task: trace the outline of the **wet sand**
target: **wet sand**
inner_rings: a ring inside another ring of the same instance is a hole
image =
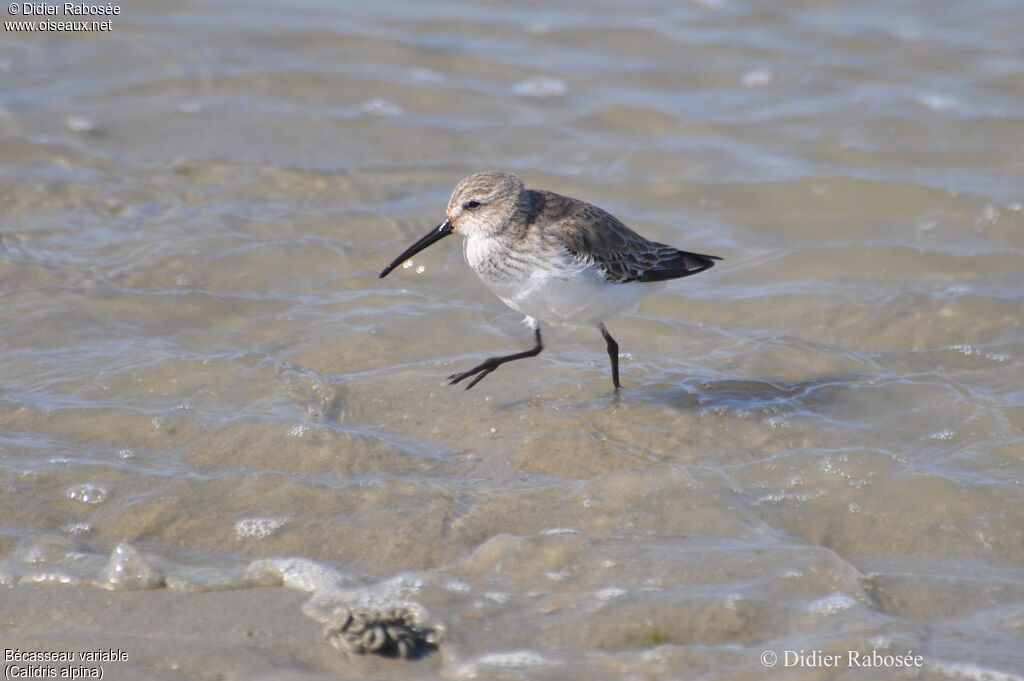
[[[1016,4],[994,0],[954,8],[919,2],[820,8],[785,0],[753,4],[721,1],[551,8],[512,2],[335,6],[329,3],[132,3],[105,34],[6,32],[0,48],[0,329],[0,640],[25,650],[123,649],[130,660],[105,665],[105,678],[662,679],[1024,679],[1024,369],[1024,205],[1023,28]],[[593,329],[546,331],[543,355],[501,368],[469,392],[443,385],[447,374],[531,345],[529,330],[472,275],[453,236],[380,281],[379,269],[442,218],[449,191],[462,176],[488,167],[513,171],[535,186],[597,203],[649,238],[726,258],[711,271],[671,285],[607,326],[621,346],[622,394],[612,394],[604,342]],[[412,661],[343,655],[323,641],[322,627],[338,609],[400,606],[445,634],[438,650]],[[922,655],[923,667],[904,670],[785,664],[785,653]]]

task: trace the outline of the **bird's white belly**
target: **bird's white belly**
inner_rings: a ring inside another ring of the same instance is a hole
[[[525,272],[510,270],[497,271],[482,265],[484,259],[493,255],[486,250],[487,244],[474,244],[475,239],[467,239],[465,246],[466,259],[483,281],[505,304],[524,315],[556,325],[574,326],[595,324],[632,309],[640,299],[660,288],[660,284],[630,282],[619,284],[608,282],[592,267],[582,266],[570,261],[557,261],[536,257]]]

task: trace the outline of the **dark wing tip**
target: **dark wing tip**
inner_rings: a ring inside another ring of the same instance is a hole
[[[642,282],[654,282],[675,279],[693,275],[714,267],[715,262],[723,259],[720,257],[693,253],[682,251],[676,251],[675,255],[664,259],[631,280]]]

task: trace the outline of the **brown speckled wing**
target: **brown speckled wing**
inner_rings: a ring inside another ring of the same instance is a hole
[[[615,283],[663,281],[693,275],[713,266],[718,257],[686,252],[664,244],[650,241],[631,230],[609,213],[591,204],[544,191],[544,213],[557,219],[558,235],[571,253],[584,260],[593,262],[608,280]]]

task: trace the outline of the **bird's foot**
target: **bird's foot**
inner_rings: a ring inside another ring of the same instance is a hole
[[[490,358],[475,367],[467,371],[454,374],[449,376],[449,385],[454,385],[475,374],[480,374],[465,387],[467,391],[473,387],[486,376],[500,366],[502,358]]]

